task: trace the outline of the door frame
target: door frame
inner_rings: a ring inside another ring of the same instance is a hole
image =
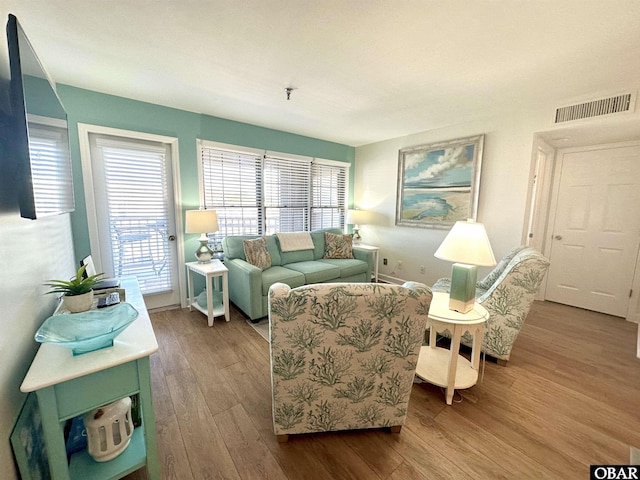
[[[82,123],[78,123],[78,128],[80,151],[86,210],[86,216],[88,227],[91,253],[98,271],[102,271],[102,260],[96,211],[96,201],[93,188],[87,188],[93,184],[93,175],[91,161],[89,134],[98,134],[116,136],[138,140],[143,140],[168,144],[171,152],[171,172],[173,179],[173,196],[177,261],[179,300],[180,307],[184,307],[183,303],[186,296],[186,275],[183,267],[185,263],[184,246],[184,238],[180,233],[183,229],[180,181],[180,164],[178,142],[178,138],[148,133]]]
[[[547,216],[551,199],[551,187],[553,183],[553,178],[556,149],[537,136],[534,139],[527,197],[527,202],[521,244],[531,246],[541,252],[545,251],[548,222]],[[546,282],[543,282],[536,296],[536,300],[544,300],[546,293]]]
[[[540,137],[535,135],[533,145],[532,162],[527,199],[527,204],[532,206],[524,219],[534,218],[533,230],[541,231],[541,235],[533,235],[530,245],[542,252],[548,258],[550,257],[551,245],[550,239],[553,232],[550,231],[551,225],[555,217],[555,209],[559,187],[559,158],[566,153],[590,151],[626,147],[640,146],[640,141],[632,141],[556,149],[545,143]],[[635,271],[631,287],[632,292],[625,319],[630,322],[640,324],[640,248],[636,256]],[[540,147],[551,149],[552,155],[546,155],[546,159],[541,160],[538,154]],[[546,280],[541,286],[539,294],[541,300],[546,300]],[[529,233],[528,228],[529,221],[524,223],[522,239],[524,244]],[[533,186],[536,180],[536,174],[543,179],[534,190]],[[534,191],[537,198],[532,198]]]

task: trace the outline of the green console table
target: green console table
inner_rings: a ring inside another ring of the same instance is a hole
[[[51,476],[53,480],[84,479],[118,479],[146,465],[149,479],[160,480],[155,429],[155,419],[152,401],[150,366],[149,356],[158,350],[158,345],[136,278],[122,278],[122,287],[126,292],[126,301],[135,307],[139,314],[135,321],[114,339],[114,346],[76,356],[72,355],[71,349],[52,344],[42,344],[39,349],[21,386],[21,392],[36,392],[42,421],[42,426]],[[125,451],[109,462],[95,462],[85,450],[73,454],[68,463],[65,445],[64,426],[66,421],[81,414],[124,397],[138,394],[142,421],[142,425],[134,430],[131,442]]]

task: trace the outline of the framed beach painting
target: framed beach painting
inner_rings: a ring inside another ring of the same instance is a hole
[[[476,219],[484,135],[475,136],[405,148],[399,151],[398,181],[396,215],[396,225],[427,228],[450,228],[457,220]]]

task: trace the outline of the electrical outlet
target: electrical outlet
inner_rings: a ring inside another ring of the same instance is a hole
[[[422,265],[420,267],[420,274],[425,274],[425,267],[426,266]]]
[[[388,260],[387,258],[383,258],[383,265],[386,265],[384,266],[388,265]]]

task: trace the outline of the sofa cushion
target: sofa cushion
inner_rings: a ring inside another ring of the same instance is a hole
[[[347,234],[334,234],[329,232],[325,232],[325,240],[324,259],[353,259],[352,244],[352,236]]]
[[[261,237],[251,240],[244,240],[243,242],[244,252],[247,262],[263,270],[268,269],[271,265],[271,258],[268,250],[267,249],[265,237]]]
[[[333,265],[319,261],[308,261],[304,262],[299,262],[287,264],[287,268],[303,273],[305,277],[305,283],[309,284],[326,282],[340,277],[341,272],[338,266]]]
[[[310,249],[308,250],[302,250],[286,252],[281,252],[281,265],[285,266],[291,263],[310,261],[314,260],[313,255],[314,250]]]
[[[280,282],[284,283],[294,288],[305,284],[305,277],[302,273],[280,266],[272,266],[272,267],[262,272],[262,295],[267,296],[270,286],[275,283]]]
[[[276,239],[275,235],[269,235],[264,237],[266,242],[267,248],[271,257],[271,265],[273,266],[282,265],[282,262],[280,254],[279,246]]]
[[[247,261],[244,253],[244,246],[243,241],[247,239],[255,239],[260,237],[256,235],[252,235],[250,236],[228,236],[223,239],[223,250],[224,248],[225,259],[233,259],[237,258]]]
[[[318,263],[322,262],[339,268],[340,272],[339,278],[343,278],[350,277],[359,274],[366,273],[368,270],[368,266],[367,262],[361,260],[355,259],[322,259],[318,261]]]

